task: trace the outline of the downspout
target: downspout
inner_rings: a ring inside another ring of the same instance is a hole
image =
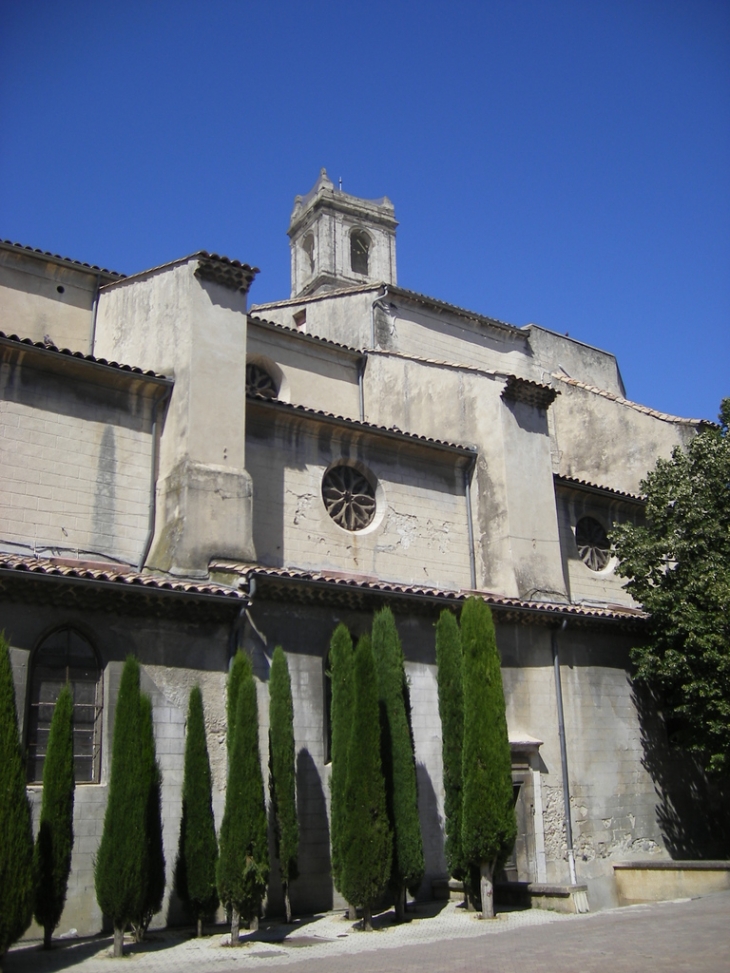
[[[551,639],[558,717],[559,738],[560,746],[563,783],[563,796],[565,812],[566,839],[570,879],[572,886],[577,884],[572,830],[569,779],[563,703],[558,641],[558,633],[564,631],[567,626],[567,620],[563,620],[561,626],[552,630]]]
[[[154,401],[152,413],[152,451],[150,481],[150,494],[148,520],[148,530],[143,551],[139,564],[138,571],[142,571],[149,555],[155,531],[156,515],[156,491],[159,461],[160,442],[159,411],[161,407],[166,405],[172,392],[172,387],[166,389],[162,397]]]
[[[90,353],[93,357],[95,350],[95,339],[100,287],[100,277],[97,273],[92,308],[92,315],[90,341]]]
[[[477,459],[476,452],[472,457],[468,465],[464,470],[464,492],[467,516],[468,541],[469,547],[470,577],[470,586],[472,590],[476,590],[476,573],[473,520],[471,500],[471,483]]]
[[[370,340],[371,349],[375,349],[376,345],[375,340],[375,328],[374,313],[376,305],[387,297],[388,291],[387,285],[383,285],[383,293],[379,295],[371,305],[370,314],[370,327],[371,333]]]
[[[364,385],[364,375],[367,364],[367,352],[363,352],[363,353],[357,364],[358,378],[359,404],[359,417],[361,422],[365,421]]]

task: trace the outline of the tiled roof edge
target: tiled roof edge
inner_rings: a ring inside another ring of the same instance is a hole
[[[263,395],[247,392],[247,400],[266,406],[270,406],[283,411],[290,411],[324,421],[357,428],[367,432],[410,441],[423,446],[428,446],[468,455],[476,455],[477,451],[475,447],[434,439],[403,431],[394,426],[390,428],[371,423],[334,414],[304,406],[291,404],[275,398],[269,398]]]
[[[576,477],[558,473],[554,473],[554,478],[555,482],[563,483],[568,486],[614,496],[640,504],[644,504],[646,500],[645,496],[641,494],[636,494],[601,485]]]
[[[471,596],[479,597],[493,607],[559,617],[567,616],[610,621],[643,621],[649,616],[641,610],[616,606],[602,607],[556,602],[538,602],[503,596],[483,590],[434,588],[331,573],[331,574],[295,568],[276,568],[255,564],[218,559],[214,559],[209,563],[210,570],[238,574],[247,580],[252,577],[266,577],[274,579],[324,584],[342,588],[356,588],[376,593],[404,595],[461,603]]]
[[[39,257],[43,257],[78,270],[87,271],[95,275],[108,277],[112,279],[122,279],[126,276],[121,273],[67,257],[9,240],[0,240],[0,246],[7,249],[19,251]]]
[[[15,346],[24,346],[53,354],[86,362],[92,364],[112,368],[116,370],[161,382],[172,384],[172,380],[151,370],[144,370],[138,367],[127,365],[97,357],[78,351],[73,351],[67,348],[62,349],[50,342],[41,342],[0,331],[0,340]]]
[[[295,328],[265,319],[253,314],[248,315],[249,322],[255,326],[262,326],[266,328],[283,332],[289,335],[292,335],[303,340],[313,342],[358,356],[363,356],[364,352],[354,347],[350,346],[307,332],[301,331]]]
[[[630,408],[636,411],[670,423],[698,427],[720,428],[714,422],[704,419],[677,417],[634,402],[612,392],[596,387],[565,375],[557,371],[553,377],[571,386],[587,391]]]

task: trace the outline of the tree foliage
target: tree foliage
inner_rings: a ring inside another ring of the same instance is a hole
[[[36,920],[44,930],[44,947],[49,949],[53,931],[60,921],[66,898],[74,837],[73,826],[73,815],[75,783],[73,745],[73,698],[70,686],[66,684],[62,688],[54,708],[43,769],[43,790],[39,829],[34,851],[35,895],[34,913]]]
[[[146,889],[139,913],[132,919],[137,940],[142,940],[153,916],[161,910],[165,887],[165,864],[163,841],[161,811],[161,796],[162,774],[156,757],[151,700],[146,694],[140,694],[140,738],[139,771],[144,780],[146,796],[145,831],[147,866]]]
[[[249,921],[257,919],[268,878],[269,868],[267,825],[258,735],[258,715],[255,684],[250,659],[239,650],[232,665],[231,678],[235,672],[237,685],[233,740],[229,748],[229,764],[225,808],[219,839],[219,853],[217,880],[219,896],[232,917],[231,944],[238,944],[238,915]]]
[[[202,931],[202,921],[215,912],[219,901],[216,883],[216,869],[218,857],[218,848],[212,804],[212,779],[205,730],[203,702],[200,687],[196,685],[190,692],[187,720],[181,821],[178,854],[175,873],[175,885],[178,896],[187,904],[197,924],[198,936]]]
[[[500,663],[491,611],[481,599],[469,598],[464,605],[461,616],[461,635],[463,650],[464,729],[463,762],[462,847],[466,867],[480,866],[482,875],[482,910],[485,915],[493,914],[491,902],[484,902],[485,888],[490,896],[493,871],[502,865],[513,848],[516,835],[516,825],[511,774],[511,758],[506,721]]]
[[[391,872],[392,838],[387,813],[385,787],[381,761],[380,730],[377,675],[369,636],[361,636],[354,655],[354,705],[347,759],[347,775],[345,795],[345,816],[342,833],[342,891],[348,902],[363,908],[363,926],[371,929],[371,909],[387,888]]]
[[[730,773],[730,433],[730,399],[724,399],[720,410],[721,428],[702,430],[685,449],[675,448],[670,459],[661,459],[640,486],[646,496],[645,525],[620,525],[611,534],[620,560],[618,573],[629,579],[626,588],[650,614],[648,639],[632,651],[637,679],[652,688],[668,721],[672,741],[695,755],[709,772],[720,777]]]
[[[332,637],[329,654],[329,674],[331,681],[331,706],[330,715],[331,737],[331,762],[332,766],[330,779],[331,797],[331,854],[333,879],[335,886],[341,894],[345,894],[342,882],[343,838],[345,814],[345,799],[347,776],[347,756],[351,731],[354,696],[353,675],[354,657],[351,637],[345,625],[339,623]]]
[[[445,797],[444,801],[446,838],[445,851],[450,873],[455,879],[463,879],[465,875],[461,835],[462,813],[462,756],[464,727],[463,668],[461,640],[458,623],[452,612],[444,609],[436,626],[436,654],[438,678],[438,694],[439,712],[442,730],[442,747]]]
[[[143,913],[148,899],[149,853],[147,830],[150,776],[141,766],[143,716],[140,689],[140,670],[136,658],[129,656],[124,665],[117,702],[114,728],[110,779],[103,831],[95,864],[95,883],[97,900],[102,911],[113,923],[115,936],[114,954],[121,957],[124,931],[130,922],[136,922]]]
[[[293,724],[293,705],[290,676],[286,657],[282,648],[277,645],[273,655],[269,681],[270,705],[270,792],[276,850],[284,890],[286,919],[288,923],[291,919],[290,884],[298,875],[297,859],[298,855],[299,835],[296,801],[295,756]]]
[[[19,737],[14,688],[7,641],[0,633],[0,906],[0,969],[8,947],[24,933],[30,923],[33,909],[33,842],[30,807],[25,786],[25,767]]]
[[[378,681],[378,693],[381,723],[381,749],[388,813],[393,840],[392,868],[390,882],[396,898],[396,909],[399,915],[402,911],[406,887],[413,895],[417,891],[425,870],[422,838],[418,808],[418,795],[415,760],[409,716],[408,688],[404,668],[403,652],[392,611],[387,606],[375,614],[372,631],[372,649]]]

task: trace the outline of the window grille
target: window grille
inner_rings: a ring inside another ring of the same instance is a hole
[[[322,493],[326,509],[332,519],[340,526],[349,531],[359,531],[368,526],[373,520],[376,509],[375,491],[372,485],[364,475],[352,467],[342,465],[330,469],[323,478]]]
[[[576,523],[575,535],[579,556],[585,565],[594,571],[600,571],[607,567],[611,558],[611,545],[604,528],[598,521],[591,517],[583,517]]]
[[[273,378],[264,368],[255,363],[249,362],[246,367],[246,392],[263,398],[272,399],[277,397],[277,388]]]

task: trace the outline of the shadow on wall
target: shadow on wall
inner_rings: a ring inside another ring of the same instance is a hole
[[[676,860],[709,860],[730,858],[730,783],[709,781],[695,760],[687,753],[670,745],[665,724],[659,713],[659,704],[652,692],[640,684],[633,684],[632,695],[639,718],[644,755],[642,762],[653,780],[658,800],[656,807],[657,818],[669,855]]]
[[[299,878],[292,883],[291,891],[292,909],[294,913],[328,911],[333,908],[333,896],[330,851],[330,835],[326,800],[319,772],[311,755],[305,747],[297,754],[296,769],[297,808],[300,834],[298,866]]]
[[[424,879],[416,898],[428,900],[432,898],[431,882],[435,877],[442,878],[448,874],[444,851],[444,838],[443,823],[439,814],[437,798],[428,770],[424,764],[418,762],[416,766],[417,777],[419,816],[423,841],[425,869]]]

